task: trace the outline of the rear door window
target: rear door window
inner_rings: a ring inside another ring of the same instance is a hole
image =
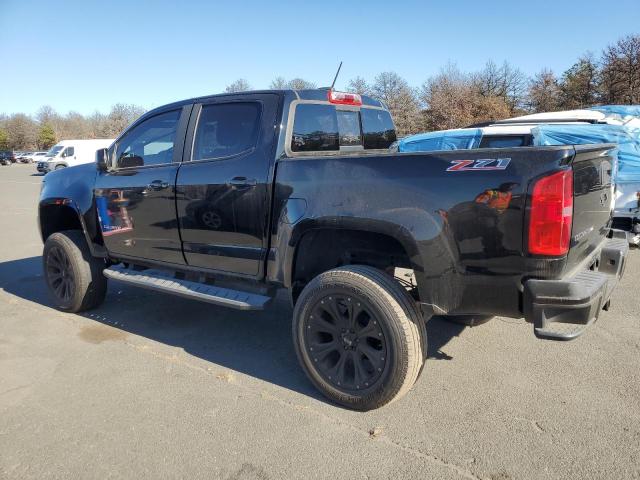
[[[200,160],[222,158],[237,155],[250,150],[256,145],[259,128],[259,122],[261,111],[261,103],[253,102],[233,102],[228,103],[203,105],[201,112],[194,141],[192,160]]]

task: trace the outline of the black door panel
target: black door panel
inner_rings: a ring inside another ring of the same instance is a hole
[[[179,171],[176,186],[176,201],[185,257],[188,265],[251,276],[261,275],[266,252],[266,234],[269,209],[269,172],[273,155],[274,127],[278,102],[278,95],[262,94],[239,98],[223,97],[195,108],[190,131],[194,132],[192,153],[187,155],[193,161],[184,161]]]
[[[191,105],[179,110],[163,112],[142,120],[118,140],[110,154],[113,169],[98,174],[95,185],[95,195],[99,218],[105,245],[112,256],[134,257],[180,264],[185,264],[175,209],[175,182],[183,150],[185,133],[191,109]]]
[[[178,164],[171,164],[150,169],[135,169],[125,172],[116,172],[100,176],[96,183],[96,195],[104,241],[110,253],[115,256],[119,255],[152,259],[175,263],[184,263],[175,211],[174,185]]]

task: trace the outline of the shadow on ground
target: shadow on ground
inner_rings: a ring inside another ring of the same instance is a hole
[[[284,295],[279,296],[264,312],[243,312],[127,286],[116,282],[111,282],[105,303],[97,309],[84,313],[84,317],[154,341],[181,348],[186,352],[207,361],[316,398],[321,398],[299,367],[291,340],[291,309]],[[41,257],[31,257],[0,263],[0,288],[25,300],[47,306],[52,306],[42,274]],[[429,359],[449,360],[453,358],[441,352],[441,348],[464,329],[462,325],[453,324],[435,316],[427,322],[428,354]]]

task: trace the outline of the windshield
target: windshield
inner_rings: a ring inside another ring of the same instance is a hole
[[[48,157],[54,157],[65,147],[61,146],[56,146],[58,145],[54,146],[46,153],[47,158]]]

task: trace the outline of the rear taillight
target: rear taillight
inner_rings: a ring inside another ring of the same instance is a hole
[[[531,202],[528,241],[528,250],[530,254],[538,255],[557,256],[565,255],[569,250],[573,210],[573,172],[569,169],[539,179],[534,185],[531,197]]]

